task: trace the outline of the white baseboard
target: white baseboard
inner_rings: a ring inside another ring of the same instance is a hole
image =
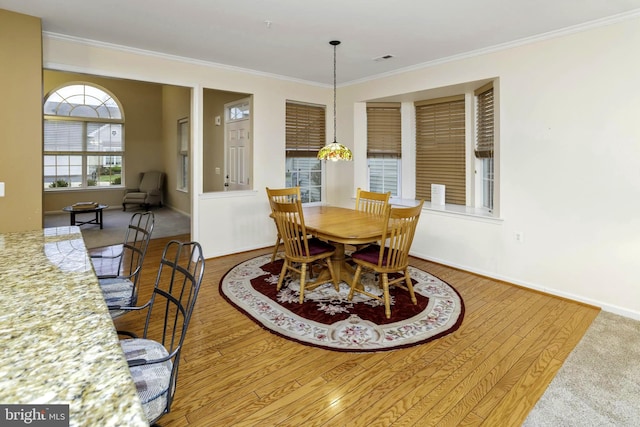
[[[640,320],[640,312],[634,311],[581,296],[556,289],[539,285],[534,283],[525,282],[511,277],[499,275],[489,272],[472,268],[468,266],[453,263],[440,259],[430,257],[415,253],[411,253],[412,256],[458,269],[509,283],[526,288],[563,298],[597,307],[604,311],[636,320]]]

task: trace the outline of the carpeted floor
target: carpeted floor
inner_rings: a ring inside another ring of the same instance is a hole
[[[129,207],[127,211],[120,209],[108,209],[103,211],[103,230],[97,225],[90,224],[80,226],[81,231],[87,248],[94,248],[122,243],[125,231],[133,214],[144,211]],[[152,239],[190,233],[190,217],[167,207],[154,207],[150,209],[154,214],[155,222]],[[45,214],[44,227],[70,226],[70,215],[67,213]],[[94,215],[92,212],[85,215]]]
[[[582,339],[568,357],[547,389],[522,426],[529,427],[542,427],[627,426],[637,426],[640,422],[640,322],[602,311],[593,322]]]

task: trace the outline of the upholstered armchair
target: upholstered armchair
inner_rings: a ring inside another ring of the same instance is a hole
[[[138,188],[134,189],[127,189],[122,203],[123,205],[123,211],[126,211],[126,204],[137,204],[147,208],[152,205],[162,206],[163,202],[163,186],[165,175],[163,172],[155,171],[151,171],[140,174],[140,183]]]

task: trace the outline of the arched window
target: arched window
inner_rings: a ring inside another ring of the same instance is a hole
[[[104,89],[87,83],[75,83],[58,88],[46,97],[44,104],[44,189],[48,191],[94,187],[109,187],[122,185],[124,148],[124,114],[119,102]]]

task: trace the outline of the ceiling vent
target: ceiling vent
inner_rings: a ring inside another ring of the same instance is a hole
[[[372,59],[376,62],[381,62],[387,60],[388,60],[394,57],[393,55],[389,54],[385,55],[382,56]]]

